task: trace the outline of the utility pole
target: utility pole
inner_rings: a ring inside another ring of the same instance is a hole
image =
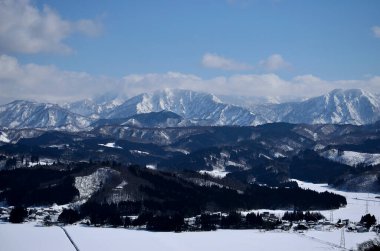
[[[333,215],[333,210],[331,210],[330,213],[330,221],[332,224],[334,220]]]

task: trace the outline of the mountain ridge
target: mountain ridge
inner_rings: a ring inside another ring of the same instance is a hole
[[[157,120],[158,113],[163,111],[171,112],[183,118],[184,123],[163,123],[153,126],[187,126],[191,125],[208,126],[253,126],[267,123],[280,122],[314,124],[346,124],[361,125],[374,123],[380,119],[380,100],[379,96],[360,89],[336,89],[324,95],[310,98],[306,100],[273,104],[257,104],[245,107],[224,102],[216,96],[208,93],[177,89],[166,89],[149,93],[143,93],[128,99],[123,102],[119,99],[109,100],[99,103],[93,100],[87,99],[61,105],[19,100],[0,106],[0,126],[10,128],[42,128],[74,131],[90,129],[92,124],[105,120],[116,121],[121,121],[120,125],[126,122],[126,119],[141,114],[149,114],[150,119]],[[146,121],[140,126],[151,126]]]

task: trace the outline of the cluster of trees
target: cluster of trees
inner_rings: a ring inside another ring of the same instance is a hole
[[[10,170],[4,170],[0,171],[0,190],[4,191],[0,195],[0,200],[6,200],[9,205],[22,205],[26,206],[33,205],[43,205],[56,203],[59,204],[63,204],[71,202],[75,196],[79,195],[78,191],[74,186],[74,179],[71,175],[71,171],[61,171],[42,168],[32,169],[21,169]]]
[[[369,228],[374,225],[375,225],[377,221],[374,215],[369,214],[365,214],[367,215],[362,216],[360,222],[361,223],[367,228]]]
[[[312,150],[306,150],[301,152],[296,156],[292,158],[289,167],[290,177],[311,182],[318,183],[332,183],[339,177],[352,168],[344,164],[341,164],[322,157],[316,152]]]
[[[358,245],[358,251],[379,251],[380,249],[380,239],[378,238],[376,239],[370,240],[365,242]]]
[[[20,223],[24,222],[25,218],[28,216],[28,212],[26,208],[21,206],[17,206],[13,208],[10,213],[9,222],[14,223]]]
[[[134,175],[150,183],[147,185],[143,185],[138,189],[145,195],[144,202],[146,208],[154,212],[159,211],[163,213],[175,212],[190,216],[199,214],[205,211],[222,211],[226,212],[238,209],[252,209],[267,208],[271,209],[286,208],[294,208],[297,210],[311,210],[334,209],[338,208],[346,204],[346,198],[342,196],[328,192],[320,193],[310,190],[302,189],[290,183],[290,186],[274,188],[252,184],[246,186],[244,193],[239,193],[235,190],[223,187],[213,186],[209,187],[205,186],[199,186],[181,179],[170,173],[154,172],[146,171],[140,168],[129,168]]]
[[[282,218],[283,220],[292,221],[290,222],[296,221],[300,221],[304,220],[309,221],[313,221],[315,222],[325,218],[323,215],[317,212],[312,212],[306,211],[308,212],[299,211],[295,211],[293,212],[285,212]]]

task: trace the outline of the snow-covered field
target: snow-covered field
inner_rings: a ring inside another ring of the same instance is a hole
[[[375,197],[380,197],[380,194],[366,193],[347,192],[336,190],[330,187],[326,184],[315,184],[296,180],[299,186],[303,188],[308,188],[320,192],[329,191],[346,197],[347,202],[347,206],[338,209],[333,211],[333,215],[334,221],[338,219],[349,219],[356,222],[360,221],[362,215],[366,214],[367,206],[367,200],[368,202],[368,213],[375,215],[376,219],[380,219],[380,199]],[[330,217],[331,211],[320,211],[328,220]]]
[[[67,226],[65,228],[81,251],[114,250],[153,250],[157,251],[216,250],[220,251],[229,250],[243,251],[250,250],[281,250],[285,251],[302,250],[339,250],[341,231],[337,229],[322,231],[310,230],[303,233],[275,231],[263,232],[256,230],[219,230],[212,232],[157,233],[145,231],[108,228],[101,228],[78,226]],[[48,250],[56,250],[60,251],[75,250],[63,230],[58,227],[44,227],[38,226],[34,223],[18,224],[2,223],[0,227],[0,250],[37,250],[41,251]],[[334,221],[338,219],[349,219],[353,221],[359,221],[361,216],[366,213],[366,200],[370,200],[368,204],[368,212],[375,215],[380,220],[380,199],[376,199],[376,194],[344,192],[331,189],[325,184],[315,184],[297,181],[301,187],[308,188],[321,192],[326,191],[334,192],[345,196],[348,203],[346,207],[333,211]],[[355,249],[359,243],[377,237],[374,232],[361,233],[345,232],[345,248],[350,249]],[[320,211],[329,219],[331,211]],[[277,210],[272,212],[280,216],[285,211]],[[271,211],[263,209],[259,211]]]
[[[0,223],[0,250],[9,251],[50,251],[54,250],[59,251],[75,251],[75,249],[66,236],[63,231],[63,230],[58,227],[43,227],[37,226],[33,223],[17,224],[4,223]]]
[[[198,232],[168,233],[106,228],[85,227],[77,226],[69,226],[65,228],[75,243],[81,251],[124,250],[185,251],[195,250],[199,251],[208,250],[228,251],[233,250],[239,251],[254,250],[267,251],[276,250],[288,251],[299,250],[343,250],[338,247],[340,240],[340,230],[330,232],[308,231],[305,235],[291,232],[263,232],[256,230],[220,230],[212,232]],[[4,250],[11,251],[15,250],[19,251],[23,250],[38,251],[50,250],[67,251],[75,250],[63,231],[58,227],[39,227],[31,223],[25,224],[11,224],[5,223],[0,225],[0,250]],[[356,248],[357,244],[364,241],[375,237],[375,233],[346,233],[346,248]]]
[[[342,196],[346,197],[347,205],[338,209],[334,210],[327,210],[317,211],[324,215],[328,221],[332,213],[334,223],[339,219],[348,219],[354,222],[359,222],[362,216],[366,213],[368,207],[368,213],[374,215],[378,219],[380,219],[380,199],[375,197],[380,197],[380,194],[367,193],[349,192],[342,191],[336,190],[328,186],[328,184],[317,184],[306,182],[301,181],[294,179],[302,189],[303,188],[308,189],[320,192],[326,191],[342,195]],[[254,210],[243,212],[241,213],[246,214],[250,212],[260,212],[258,213],[267,212],[272,213],[281,218],[285,212],[290,210],[275,210],[261,209],[259,210]]]

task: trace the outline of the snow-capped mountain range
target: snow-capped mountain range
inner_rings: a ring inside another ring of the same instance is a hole
[[[93,100],[83,100],[59,106],[55,104],[39,103],[21,100],[0,106],[0,126],[10,128],[42,128],[75,131],[91,128],[90,124],[95,124],[100,118],[106,124],[105,120],[120,121],[124,122],[138,114],[152,113],[152,116],[162,116],[159,111],[169,111],[180,116],[179,121],[187,121],[177,124],[160,124],[160,126],[186,126],[190,125],[221,126],[227,125],[240,126],[256,125],[274,122],[282,122],[316,124],[349,124],[360,125],[373,123],[380,120],[380,97],[360,89],[334,90],[325,95],[312,98],[303,101],[280,103],[268,103],[268,99],[261,104],[253,104],[246,98],[248,106],[243,104],[244,99],[240,98],[240,105],[235,105],[227,100],[234,100],[223,98],[224,102],[215,95],[187,90],[166,89],[150,93],[144,93],[123,101],[116,99],[105,102],[97,102]],[[137,121],[137,125],[150,123]]]
[[[18,100],[2,106],[0,106],[0,126],[10,128],[39,128],[56,129],[72,131],[76,131],[88,127],[90,124],[90,119],[84,116],[74,113],[55,104],[30,102],[30,101]]]

